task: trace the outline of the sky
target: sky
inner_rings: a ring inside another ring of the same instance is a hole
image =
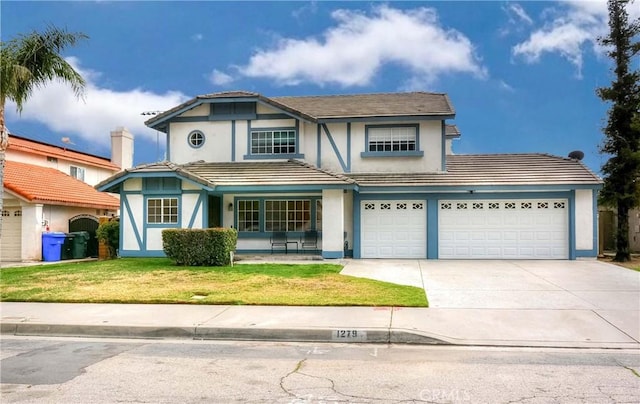
[[[198,95],[231,90],[255,91],[267,97],[416,91],[447,92],[457,113],[453,121],[463,134],[452,146],[456,154],[501,153],[547,153],[564,157],[574,150],[584,151],[584,163],[597,174],[608,157],[599,153],[608,106],[597,97],[595,88],[611,85],[611,62],[596,38],[608,33],[606,1],[516,1],[367,2],[349,1],[274,2],[98,1],[42,2],[2,0],[0,11],[2,41],[52,25],[87,34],[89,39],[66,51],[63,55],[87,81],[85,98],[78,100],[70,87],[57,81],[35,91],[19,115],[11,101],[6,107],[7,128],[17,135],[105,157],[110,156],[110,132],[122,125],[134,133],[134,164],[142,164],[165,159],[164,135],[144,126],[145,112],[164,111]],[[638,2],[628,8],[632,18],[640,17]],[[633,69],[640,69],[640,60],[633,60]]]

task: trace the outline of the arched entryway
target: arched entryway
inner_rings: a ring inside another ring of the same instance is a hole
[[[69,220],[69,233],[74,232],[85,231],[89,233],[89,238],[87,246],[87,257],[98,257],[98,241],[96,235],[96,231],[99,225],[99,221],[97,217],[84,214],[86,215],[79,215],[74,217]]]

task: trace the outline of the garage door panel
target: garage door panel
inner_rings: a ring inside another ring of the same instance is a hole
[[[22,260],[21,253],[22,245],[21,241],[22,237],[22,210],[18,207],[5,207],[2,212],[2,233],[0,236],[0,258],[1,262],[18,261]]]
[[[461,202],[457,201],[439,201],[439,258],[498,258],[559,259],[568,259],[568,204],[566,200],[486,200]]]
[[[370,201],[362,202],[361,219],[362,224],[361,231],[361,257],[366,258],[426,258],[426,210],[424,201],[395,200],[393,201]]]

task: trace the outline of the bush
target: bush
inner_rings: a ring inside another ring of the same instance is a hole
[[[119,248],[119,220],[113,219],[99,225],[96,231],[96,235],[99,241],[104,242],[109,252],[109,258],[113,258],[117,257],[117,252]]]
[[[207,229],[166,229],[162,231],[163,249],[167,257],[175,261],[177,265],[194,266],[226,266],[231,264],[231,258],[230,253],[235,251],[237,242],[237,230],[229,228],[211,228]]]

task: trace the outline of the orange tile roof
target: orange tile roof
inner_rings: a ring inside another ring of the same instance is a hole
[[[15,136],[10,134],[8,150],[11,150],[46,156],[56,157],[57,158],[75,162],[81,162],[90,165],[115,171],[120,171],[120,167],[111,162],[109,159],[67,149],[58,146],[50,145],[35,141]]]
[[[56,205],[73,206],[115,210],[119,208],[119,200],[113,196],[103,192],[99,192],[91,186],[56,169],[12,161],[6,161],[4,176],[4,188],[31,202]]]

